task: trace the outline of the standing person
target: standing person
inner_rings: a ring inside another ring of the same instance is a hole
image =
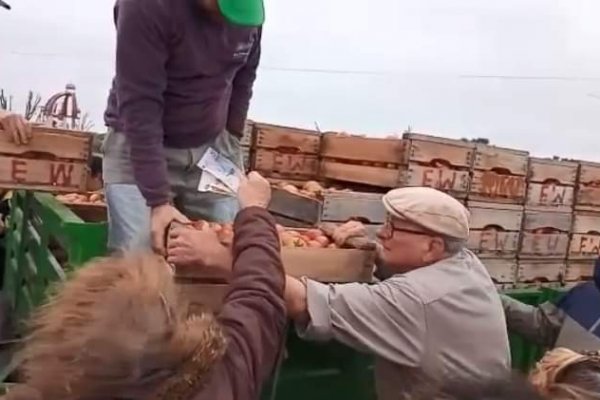
[[[537,306],[527,305],[502,294],[502,301],[506,316],[509,331],[516,333],[533,342],[546,348],[562,347],[576,351],[600,349],[600,258],[595,261],[593,277],[595,279],[577,285],[562,296],[557,303],[545,302]]]
[[[233,220],[237,210],[236,198],[211,193],[199,192],[198,187],[202,172],[196,164],[210,147],[241,169],[243,165],[240,144],[259,61],[262,25],[264,16],[262,0],[117,0],[114,13],[117,32],[116,70],[104,120],[109,128],[103,147],[104,154],[103,175],[109,215],[109,248],[113,250],[128,248],[148,248],[151,244],[159,253],[164,253],[164,237],[167,226],[173,221],[185,222],[187,216],[220,222]]]
[[[378,234],[381,247],[379,265],[389,278],[372,285],[355,283],[326,285],[312,280],[287,278],[286,297],[290,316],[295,319],[300,336],[306,339],[320,341],[337,340],[355,349],[376,355],[375,369],[377,393],[380,400],[397,399],[408,396],[422,384],[449,379],[477,379],[500,378],[510,372],[510,351],[501,302],[489,274],[476,256],[464,247],[469,235],[469,213],[463,205],[450,196],[431,188],[412,187],[393,190],[384,196],[383,203],[389,215],[387,222]]]

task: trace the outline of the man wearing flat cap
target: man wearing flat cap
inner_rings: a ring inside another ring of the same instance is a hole
[[[334,339],[358,350],[373,354],[376,358],[375,372],[378,399],[397,399],[407,396],[420,385],[444,379],[474,379],[497,378],[510,372],[510,350],[501,301],[486,269],[474,254],[465,248],[469,233],[469,213],[461,203],[446,194],[431,188],[412,187],[393,190],[382,198],[389,218],[379,233],[378,275],[388,277],[375,284],[324,284],[306,279],[287,278],[286,297],[289,313],[295,320],[300,336],[306,339],[324,341]],[[345,236],[358,234],[351,225]]]

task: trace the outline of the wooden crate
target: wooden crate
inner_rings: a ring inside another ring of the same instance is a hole
[[[91,157],[92,136],[86,133],[42,127],[33,127],[33,137],[29,144],[24,146],[17,146],[10,140],[8,135],[0,130],[0,188],[17,189],[27,189],[40,191],[63,192],[74,192],[85,191],[90,171],[89,164]]]
[[[345,222],[351,220],[357,220],[367,224],[383,224],[386,219],[386,211],[382,202],[383,194],[371,193],[343,192],[325,192],[323,195],[323,206],[320,220],[324,222]]]
[[[531,259],[519,260],[518,265],[517,283],[531,284],[535,283],[562,282],[564,278],[566,264],[564,260],[541,260],[537,259]]]
[[[570,282],[576,282],[585,281],[593,279],[594,271],[594,260],[579,261],[575,260],[576,261],[568,261],[566,267],[565,277],[565,281]]]
[[[291,153],[287,153],[274,150],[256,149],[252,159],[250,168],[261,173],[266,177],[287,180],[315,180],[319,171],[319,161],[317,155],[312,155]]]
[[[521,227],[523,215],[523,207],[521,206],[499,203],[495,203],[475,202],[469,201],[468,206],[471,214],[470,223],[470,231],[468,243],[468,248],[482,258],[516,258],[519,244],[519,235]]]
[[[503,259],[485,258],[481,260],[496,285],[511,285],[516,282],[517,274],[517,263],[516,259]]]
[[[253,125],[253,143],[255,148],[260,149],[268,149],[286,153],[318,155],[319,153],[321,137],[319,133],[315,131],[255,122]]]
[[[580,162],[580,170],[577,185],[575,207],[576,211],[600,211],[600,163],[586,162]]]
[[[407,167],[403,172],[400,182],[402,186],[423,186],[432,187],[446,192],[457,198],[465,199],[469,191],[470,179],[470,168],[473,162],[475,146],[473,143],[419,134],[406,134],[402,137],[406,143],[406,153],[404,158],[407,162]]]
[[[376,252],[356,249],[322,248],[292,248],[284,247],[280,250],[285,272],[289,275],[299,278],[304,276],[321,282],[334,283],[361,282],[372,282]],[[206,282],[227,282],[230,278],[229,274],[221,272],[209,273],[200,268],[188,268],[184,270],[178,269],[177,276],[187,279],[200,279]]]
[[[524,204],[526,195],[526,179],[528,163],[528,152],[480,144],[477,143],[473,168],[473,175],[468,197],[470,200],[494,202],[499,203]]]
[[[568,256],[569,260],[589,260],[597,258],[600,254],[600,214],[596,213],[582,212],[575,212],[574,217],[572,232]]]
[[[316,199],[306,196],[291,193],[285,190],[278,188],[273,188],[271,201],[268,209],[272,213],[281,225],[293,227],[303,227],[316,225],[320,219],[322,211],[322,202]]]
[[[524,259],[533,257],[537,258],[565,260],[567,257],[569,245],[569,233],[571,229],[572,221],[572,214],[547,211],[540,211],[526,210],[524,215],[523,228],[521,239],[521,244],[519,250],[519,258]]]
[[[404,141],[400,139],[388,139],[368,138],[357,136],[343,135],[329,132],[323,135],[320,155],[322,159],[320,165],[320,178],[330,180],[342,182],[349,182],[385,188],[396,188],[400,178],[400,167],[403,163],[404,149]]]
[[[577,163],[563,160],[536,158],[530,158],[529,165],[526,208],[530,209],[543,210],[550,210],[564,212],[571,212],[573,208],[574,202],[575,186],[579,167]]]

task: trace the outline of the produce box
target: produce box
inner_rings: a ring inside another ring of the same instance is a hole
[[[557,159],[529,158],[528,181],[526,208],[531,210],[565,212],[571,212],[573,208],[575,188],[579,166],[574,162]]]
[[[564,278],[565,281],[571,283],[576,283],[593,279],[594,269],[594,260],[568,260],[567,263]]]
[[[576,211],[574,214],[574,219],[568,257],[569,260],[593,260],[600,255],[600,213],[596,213]]]
[[[482,201],[498,203],[524,204],[526,197],[526,178],[528,171],[528,152],[481,144],[476,144],[476,150],[473,168],[473,176],[469,194],[469,200]]]
[[[579,176],[576,187],[577,191],[575,209],[578,211],[600,212],[600,163],[582,161],[580,164],[580,169]]]
[[[363,241],[358,242],[361,248],[337,248],[321,229],[291,229],[278,226],[282,248],[282,259],[286,273],[299,278],[306,277],[323,282],[333,283],[354,282],[371,282],[373,277],[375,254],[373,245]],[[181,288],[189,298],[190,302],[199,308],[202,304],[213,309],[217,309],[227,289],[228,274],[221,271],[207,271],[203,269],[178,267],[176,275]],[[191,229],[201,229],[207,226],[215,231],[223,244],[229,246],[233,240],[233,232],[231,224],[220,224],[197,221],[189,225]]]
[[[351,182],[383,188],[396,188],[400,180],[400,168],[404,161],[404,142],[400,139],[387,139],[369,138],[329,132],[323,135],[321,149],[320,178],[340,182]]]
[[[481,261],[486,268],[496,286],[501,289],[505,289],[512,288],[517,279],[517,263],[516,259],[488,258],[482,258]]]
[[[254,122],[253,129],[253,149],[254,153],[250,158],[250,169],[260,172],[264,177],[284,179],[302,179],[307,180],[316,179],[319,167],[318,158],[321,136],[315,131],[306,130]]]
[[[468,248],[480,257],[487,258],[516,258],[519,244],[519,236],[523,215],[523,206],[512,205],[501,203],[491,203],[468,201],[468,208],[471,212],[470,231],[468,243]]]
[[[446,192],[459,199],[464,199],[468,196],[471,179],[470,170],[475,152],[475,144],[463,141],[410,133],[403,136],[406,143],[406,155],[407,167],[402,175],[401,186],[428,186]]]
[[[17,189],[27,189],[41,191],[62,192],[85,191],[89,175],[89,163],[91,156],[92,135],[86,133],[42,127],[33,127],[33,137],[29,144],[24,146],[17,146],[10,140],[8,135],[0,130],[0,188]]]
[[[565,260],[567,256],[569,244],[569,231],[570,233],[573,218],[571,213],[567,213],[547,211],[538,211],[526,210],[524,215],[522,239],[519,251],[519,257],[524,259],[530,257],[539,259],[541,258],[548,259]]]

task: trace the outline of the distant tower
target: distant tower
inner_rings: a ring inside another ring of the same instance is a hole
[[[38,122],[53,127],[67,129],[78,129],[80,122],[80,116],[81,112],[78,106],[78,103],[76,95],[76,87],[72,84],[67,84],[64,92],[60,92],[51,96],[43,107],[42,107],[38,116]]]

